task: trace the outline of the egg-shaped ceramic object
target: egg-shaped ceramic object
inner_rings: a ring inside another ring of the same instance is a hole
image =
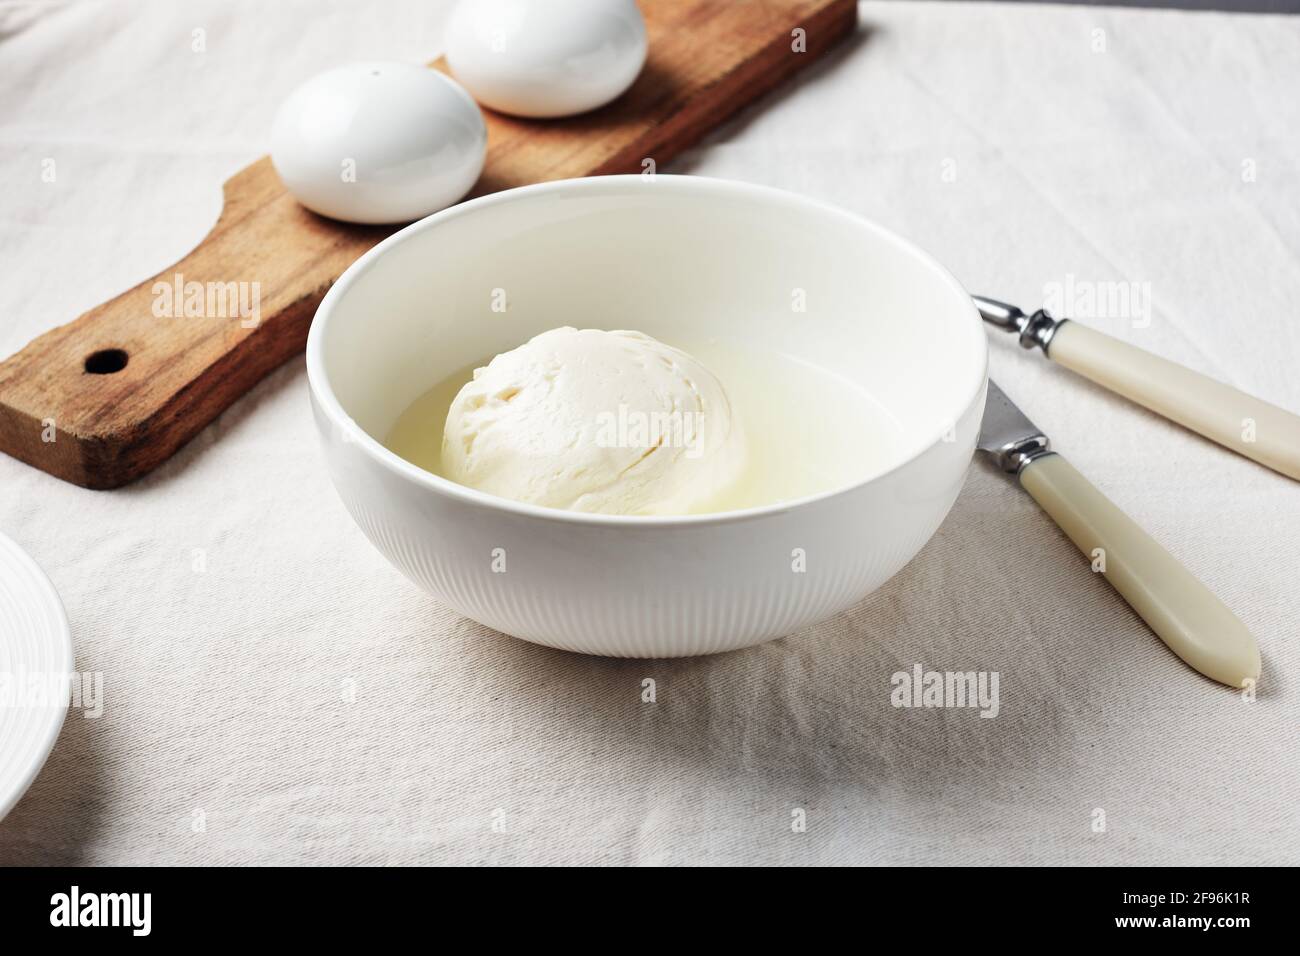
[[[558,117],[591,111],[615,99],[632,85],[645,63],[647,48],[645,22],[634,0],[461,0],[453,12],[447,27],[446,58],[452,72],[480,104],[500,112],[527,117]]]
[[[421,218],[458,201],[471,189],[481,173],[486,154],[487,132],[480,109],[460,85],[442,73],[414,64],[395,62],[367,62],[347,65],[316,75],[295,89],[280,107],[272,129],[271,156],[274,167],[290,192],[307,208],[327,217],[358,223],[401,223]]]

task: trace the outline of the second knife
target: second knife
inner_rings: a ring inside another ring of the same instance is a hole
[[[1257,642],[1237,616],[1177,560],[1049,446],[1049,440],[990,379],[978,447],[1001,471],[1011,473],[1149,626],[1183,661],[1203,674],[1229,686],[1242,687],[1259,677],[1260,660]]]

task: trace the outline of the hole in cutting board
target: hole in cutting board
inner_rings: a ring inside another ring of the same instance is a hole
[[[94,374],[112,374],[120,371],[127,366],[129,358],[128,353],[121,349],[104,349],[92,353],[85,359],[84,368],[87,373]]]

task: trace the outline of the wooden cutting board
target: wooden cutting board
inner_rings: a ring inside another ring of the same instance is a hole
[[[115,488],[151,471],[272,370],[303,350],[311,319],[325,291],[354,260],[398,227],[364,227],[334,222],[307,212],[286,192],[265,156],[224,183],[224,208],[215,226],[199,246],[174,266],[39,338],[0,364],[0,450],[60,478],[93,489]],[[614,104],[582,117],[544,121],[509,118],[485,110],[489,145],[485,169],[472,196],[547,180],[641,171],[647,158],[658,168],[740,108],[812,62],[855,28],[857,0],[641,0],[649,37],[648,63],[634,86]],[[186,317],[183,301],[171,302],[177,283],[224,284],[205,313]],[[252,304],[252,283],[257,283],[259,322],[233,314],[240,283],[246,283],[244,304]]]

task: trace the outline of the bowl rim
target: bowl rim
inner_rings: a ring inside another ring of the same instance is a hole
[[[56,636],[48,632],[42,636],[46,638],[54,636],[54,641],[46,640],[40,650],[48,655],[48,660],[38,662],[48,666],[47,675],[67,678],[62,687],[62,702],[48,706],[34,726],[38,733],[32,735],[26,763],[17,774],[6,781],[0,781],[0,820],[4,819],[24,797],[45,766],[62,732],[71,700],[71,679],[76,665],[70,625],[65,606],[51,579],[33,557],[14,539],[0,531],[0,553],[7,557],[10,569],[16,568],[27,573],[36,584],[36,592],[28,595],[31,606],[39,605],[50,616]],[[22,666],[32,662],[19,659]]]
[[[634,173],[562,179],[507,189],[455,204],[399,229],[355,260],[329,289],[315,312],[308,334],[306,356],[309,391],[317,406],[372,460],[391,473],[436,493],[470,505],[561,523],[621,527],[707,526],[758,519],[805,507],[851,493],[885,479],[925,455],[944,438],[945,429],[930,437],[915,452],[888,468],[849,484],[787,501],[730,511],[680,515],[617,515],[557,509],[509,499],[464,486],[430,472],[391,451],[353,420],[333,393],[323,356],[326,329],[338,301],[389,249],[449,221],[526,196],[553,193],[625,191],[630,181],[645,189],[643,174]],[[762,197],[766,200],[820,212],[867,229],[921,261],[944,284],[966,301],[979,352],[978,373],[954,422],[965,416],[983,393],[988,379],[988,347],[980,316],[967,291],[945,267],[913,242],[869,219],[825,201],[775,187],[713,177],[656,173],[654,189],[670,182],[666,188]]]

